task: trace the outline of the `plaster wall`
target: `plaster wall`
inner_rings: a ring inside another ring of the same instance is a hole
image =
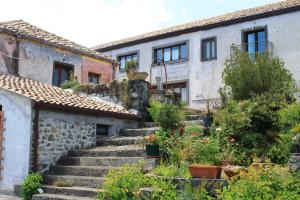
[[[2,162],[3,166],[3,170],[1,175],[3,178],[0,182],[0,190],[13,190],[13,185],[22,183],[24,179],[28,174],[30,169],[30,154],[31,148],[32,118],[31,100],[29,98],[23,97],[13,93],[0,89],[0,103],[4,112],[5,121],[4,122],[4,142],[3,140],[4,148],[3,154],[4,160],[0,162]]]
[[[15,60],[11,59],[10,57],[16,56],[17,44],[17,43],[14,37],[4,34],[0,34],[0,73],[15,73],[16,71],[16,64]]]
[[[299,86],[300,84],[300,71],[299,64],[300,46],[297,41],[300,41],[300,19],[300,11],[289,13],[245,22],[196,32],[178,35],[177,36],[148,42],[109,51],[103,53],[116,59],[118,55],[126,54],[126,52],[132,52],[137,51],[139,54],[139,70],[150,73],[150,68],[153,58],[153,48],[163,45],[178,43],[184,41],[188,41],[189,50],[187,62],[176,64],[167,64],[168,82],[184,82],[188,79],[189,107],[198,109],[204,106],[203,98],[210,99],[219,98],[218,90],[222,84],[222,75],[225,60],[230,57],[230,48],[232,44],[241,45],[242,41],[242,30],[262,26],[267,26],[268,40],[273,43],[273,52],[274,56],[278,56],[285,62],[285,67],[291,71]],[[217,37],[217,60],[201,62],[201,40],[210,37]],[[164,79],[164,73],[160,71],[159,67],[154,67],[152,74],[152,83],[155,83],[155,76],[162,73],[162,78]],[[126,75],[122,72],[116,70],[116,78],[120,80]]]

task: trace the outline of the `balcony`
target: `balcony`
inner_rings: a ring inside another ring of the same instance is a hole
[[[232,44],[230,52],[233,56],[237,51],[248,52],[249,55],[255,57],[255,55],[261,53],[265,53],[267,52],[271,54],[273,53],[273,43],[272,43],[268,41],[257,41],[259,42],[249,43],[244,43],[240,45],[233,45]]]

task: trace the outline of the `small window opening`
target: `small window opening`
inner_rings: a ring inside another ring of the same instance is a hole
[[[108,135],[108,127],[110,126],[106,125],[98,124],[96,126],[96,135],[101,135],[99,136]]]

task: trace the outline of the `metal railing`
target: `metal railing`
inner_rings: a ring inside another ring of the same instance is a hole
[[[232,45],[230,50],[230,54],[233,55],[238,51],[247,52],[250,54],[248,55],[254,56],[257,54],[261,53],[265,53],[267,52],[271,54],[273,53],[273,43],[272,43],[269,41],[257,41],[259,42],[249,43],[244,43],[240,45]]]

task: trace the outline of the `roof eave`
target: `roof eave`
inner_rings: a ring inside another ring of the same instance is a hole
[[[137,121],[142,121],[142,118],[139,116],[132,114],[121,113],[115,112],[106,111],[90,109],[82,108],[77,108],[70,106],[54,104],[47,103],[41,102],[35,102],[35,108],[42,109],[50,110],[68,113],[79,114],[84,115],[88,115],[100,117],[106,117],[113,118],[130,120]]]
[[[202,30],[206,30],[219,27],[226,26],[239,23],[258,19],[263,18],[275,16],[285,14],[292,12],[298,11],[300,10],[300,6],[298,4],[297,6],[293,6],[288,8],[262,13],[257,14],[249,16],[242,17],[225,21],[199,26],[189,28],[182,30],[175,31],[158,35],[133,41],[118,44],[101,48],[95,48],[96,51],[100,52],[104,52],[120,48],[122,48],[142,43],[153,41],[155,40],[167,38],[183,34],[200,31]]]

